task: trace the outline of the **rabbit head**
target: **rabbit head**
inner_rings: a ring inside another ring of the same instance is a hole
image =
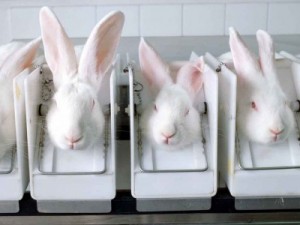
[[[173,81],[168,67],[162,60],[158,54],[142,38],[139,47],[139,57],[141,70],[143,75],[153,94],[153,101],[145,109],[141,118],[141,128],[144,135],[153,143],[162,148],[169,149],[179,149],[191,143],[201,136],[200,119],[199,113],[195,108],[193,104],[196,95],[202,87],[203,81],[202,73],[204,68],[204,63],[203,58],[199,58],[193,62],[187,62],[180,68],[176,75],[176,82]]]
[[[247,137],[252,141],[263,144],[275,143],[286,139],[289,135],[295,124],[293,113],[290,108],[288,100],[279,83],[275,63],[275,56],[273,43],[272,39],[268,33],[262,30],[258,30],[256,34],[259,50],[259,60],[249,50],[241,38],[238,32],[230,27],[230,46],[235,70],[237,75],[238,85],[237,120],[237,126],[241,133]]]
[[[54,14],[47,8],[42,8],[40,12],[40,22],[46,60],[53,76],[55,91],[47,116],[47,124],[49,136],[54,145],[62,149],[84,149],[96,143],[101,137],[105,122],[103,113],[98,98],[101,82],[111,65],[119,42],[124,21],[124,15],[120,12],[112,12],[102,19],[93,29],[83,49],[79,60],[77,60],[74,48],[64,29]]]
[[[1,105],[0,114],[0,159],[5,154],[7,150],[11,149],[16,142],[15,114],[14,110],[13,87],[13,79],[24,70],[31,68],[33,61],[35,60],[37,51],[41,42],[41,38],[38,38],[26,44],[22,43],[14,42],[8,44],[0,47],[0,53],[1,57],[0,62],[0,101]]]

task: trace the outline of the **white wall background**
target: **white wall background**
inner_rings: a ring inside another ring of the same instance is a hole
[[[4,43],[13,39],[28,39],[37,37],[40,33],[39,29],[38,14],[40,7],[46,5],[51,6],[59,18],[66,29],[69,36],[75,38],[87,37],[93,26],[108,12],[112,10],[120,10],[125,13],[126,19],[123,36],[191,36],[226,35],[228,31],[228,26],[234,26],[239,30],[241,34],[253,34],[258,29],[264,29],[268,31],[272,34],[300,34],[300,0],[291,1],[285,0],[176,0],[63,0],[0,0],[0,44]]]

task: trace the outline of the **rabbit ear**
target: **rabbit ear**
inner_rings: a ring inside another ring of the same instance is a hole
[[[255,79],[254,75],[261,72],[261,70],[258,61],[257,61],[255,56],[251,53],[241,38],[239,34],[234,28],[231,27],[229,28],[230,38],[229,42],[230,46],[235,69],[238,75],[248,80]]]
[[[105,74],[110,67],[114,59],[115,53],[118,46],[124,22],[124,14],[119,11],[115,11],[117,12],[112,12],[102,19],[95,27],[91,33],[84,47],[80,58],[79,67],[79,75],[90,81],[91,84],[96,85],[97,88],[99,88],[102,79]]]
[[[160,90],[164,85],[173,83],[172,79],[169,74],[169,70],[168,65],[164,63],[160,57],[151,46],[148,45],[143,38],[141,38],[139,48],[139,54],[140,68],[141,66],[142,73],[148,82],[152,90]]]
[[[258,44],[259,48],[260,64],[262,70],[264,75],[268,76],[272,76],[272,77],[276,76],[275,59],[275,54],[274,50],[273,41],[271,37],[267,32],[262,30],[258,30],[256,34]]]
[[[25,69],[31,67],[36,55],[36,54],[41,42],[41,38],[40,37],[36,39],[35,39],[28,43],[20,49],[15,52],[5,60],[1,69],[7,77],[11,76],[13,77],[17,75]]]
[[[203,73],[205,64],[204,61],[203,57],[198,57],[195,61],[186,63],[184,66],[182,66],[178,72],[177,77],[177,84],[180,84],[189,94],[193,101],[195,97],[202,87],[203,83]]]
[[[57,87],[67,79],[74,76],[77,72],[77,62],[74,48],[64,29],[52,11],[48,7],[43,7],[40,11],[40,20],[41,32],[44,46],[45,56],[47,63],[53,74],[54,82],[55,86]]]

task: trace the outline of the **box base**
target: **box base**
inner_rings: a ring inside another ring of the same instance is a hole
[[[248,199],[236,198],[235,201],[235,209],[240,210],[266,210],[285,209],[300,209],[300,198],[252,198]]]
[[[111,211],[111,201],[37,201],[37,208],[39,212],[46,213],[107,213]]]
[[[0,201],[0,213],[15,213],[19,212],[19,201]]]
[[[211,198],[204,198],[200,199],[137,199],[137,210],[141,212],[170,211],[190,211],[205,210],[209,210],[211,207]]]

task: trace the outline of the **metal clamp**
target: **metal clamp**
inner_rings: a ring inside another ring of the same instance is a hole
[[[134,72],[134,62],[131,62],[127,63],[127,65],[123,68],[123,72],[126,73],[128,73],[131,68],[132,72]]]
[[[226,65],[226,64],[222,62],[220,62],[220,63],[217,67],[215,71],[217,72],[221,72],[223,64],[225,67]]]

